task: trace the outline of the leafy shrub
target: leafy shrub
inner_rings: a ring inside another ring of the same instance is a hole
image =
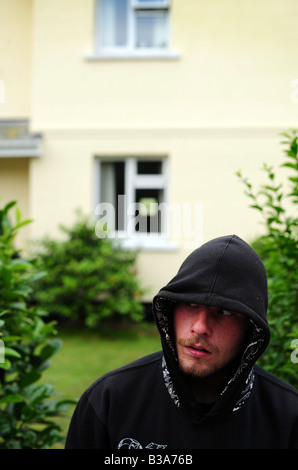
[[[72,321],[83,321],[87,326],[94,327],[99,325],[104,319],[122,319],[138,321],[143,319],[144,311],[141,299],[142,291],[136,276],[135,263],[137,254],[131,251],[127,251],[114,244],[111,239],[101,239],[96,237],[94,227],[81,215],[72,228],[60,227],[67,239],[57,241],[48,238],[41,241],[35,262],[38,269],[47,272],[46,276],[39,280],[34,296],[36,301],[52,314],[67,318]]]
[[[277,182],[276,173],[273,168],[265,164],[263,168],[266,174],[268,182],[260,187],[257,192],[253,191],[251,183],[238,172],[238,175],[246,187],[246,193],[252,202],[251,207],[260,212],[263,218],[266,230],[265,234],[254,242],[253,246],[264,261],[268,277],[269,306],[268,313],[268,318],[272,336],[270,346],[259,361],[262,366],[276,375],[282,378],[298,388],[297,364],[291,358],[294,339],[298,339],[298,320],[297,316],[298,294],[298,221],[297,214],[298,192],[298,156],[297,131],[282,134],[285,139],[282,143],[286,145],[285,154],[286,161],[280,166],[289,169],[287,190],[282,184]]]
[[[26,259],[20,258],[13,245],[14,238],[19,228],[30,221],[21,221],[21,214],[17,208],[16,213],[16,225],[12,225],[9,220],[9,211],[17,202],[11,202],[0,211],[0,336],[2,349],[0,357],[0,449],[15,449],[48,448],[57,442],[62,442],[61,428],[51,419],[61,414],[65,410],[66,400],[49,400],[54,393],[53,385],[47,384],[42,384],[40,380],[44,371],[50,364],[49,359],[61,346],[60,341],[52,338],[55,331],[53,323],[46,324],[43,319],[44,313],[37,307],[30,307],[28,300],[34,283],[40,277],[40,273],[32,274],[32,264]]]

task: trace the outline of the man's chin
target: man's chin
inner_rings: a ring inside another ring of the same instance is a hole
[[[196,362],[188,361],[179,361],[179,367],[182,373],[186,376],[196,380],[211,378],[217,379],[221,382],[223,380],[229,380],[235,371],[237,367],[234,360],[226,364],[212,364],[208,361],[201,360]]]
[[[216,367],[209,364],[205,364],[201,363],[203,362],[202,360],[200,364],[183,363],[183,362],[179,364],[180,369],[183,374],[188,377],[190,377],[194,379],[201,379],[206,378],[213,375],[213,374],[217,372],[218,369]]]

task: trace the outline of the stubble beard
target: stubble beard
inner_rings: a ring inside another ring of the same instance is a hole
[[[185,378],[189,380],[192,388],[195,391],[208,390],[215,391],[215,395],[219,396],[219,394],[225,385],[235,372],[239,364],[241,354],[226,362],[216,359],[214,363],[208,363],[208,359],[200,358],[189,358],[182,355],[180,357],[178,352],[178,363],[180,371],[184,374]],[[219,351],[216,347],[208,345],[209,351],[211,349],[216,358],[219,358]],[[182,340],[177,344],[184,345],[189,345],[190,340]],[[206,344],[206,350],[207,348],[207,342]]]
[[[196,379],[200,379],[208,377],[212,375],[222,368],[215,365],[208,364],[203,358],[198,359],[188,360],[184,360],[184,358],[178,358],[179,367],[182,373],[189,377]]]
[[[180,370],[186,375],[192,378],[198,379],[207,377],[211,375],[221,369],[221,366],[215,363],[209,363],[211,358],[197,358],[189,356],[184,356],[183,353],[179,354],[179,346],[184,347],[190,347],[198,343],[204,348],[212,354],[215,358],[219,356],[219,351],[217,347],[211,345],[203,338],[195,338],[191,339],[182,339],[178,340],[178,362]]]

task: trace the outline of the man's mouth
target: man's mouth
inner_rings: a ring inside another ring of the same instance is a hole
[[[195,357],[202,358],[208,357],[211,356],[212,353],[203,347],[201,346],[191,345],[193,346],[185,346],[185,349],[187,353]]]
[[[206,352],[210,353],[208,350],[202,347],[198,346],[188,346],[191,348],[195,350]]]
[[[194,357],[202,358],[206,358],[210,357],[215,353],[217,352],[217,348],[215,346],[211,345],[203,338],[194,338],[182,339],[178,340],[178,345],[182,346],[187,354],[188,354]]]

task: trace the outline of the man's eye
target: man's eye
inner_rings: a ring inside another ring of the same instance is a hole
[[[229,316],[233,315],[232,314],[232,313],[228,311],[223,309],[219,309],[218,312],[220,315]]]

